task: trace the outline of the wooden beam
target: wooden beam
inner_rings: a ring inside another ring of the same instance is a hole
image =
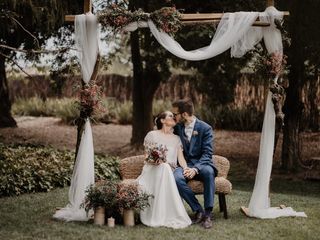
[[[193,21],[210,20],[221,20],[222,17],[224,13],[197,13],[195,14],[181,14],[181,20],[184,21]],[[284,16],[289,16],[289,12],[287,11],[283,11]]]
[[[223,13],[198,13],[196,14],[181,14],[181,18],[182,24],[187,24],[185,25],[198,23],[203,24],[216,23],[220,21],[223,15]],[[260,26],[262,27],[269,26],[269,24],[258,20],[252,24],[254,25],[252,26]],[[68,22],[74,22],[75,16],[76,15],[66,15],[65,17],[65,21]],[[283,12],[284,16],[289,16],[289,12],[287,11],[285,11]]]
[[[269,7],[270,6],[274,6],[274,0],[267,0],[266,2],[266,6]]]
[[[202,21],[196,20],[198,21],[183,21],[182,24],[185,25],[204,24],[217,24],[221,21],[219,20],[200,20]],[[262,27],[266,27],[271,25],[268,23],[259,21],[255,21],[252,25],[253,26]]]
[[[91,0],[84,0],[84,13],[90,12],[92,9],[92,4]]]

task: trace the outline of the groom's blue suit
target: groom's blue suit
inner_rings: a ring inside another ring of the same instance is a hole
[[[204,205],[205,209],[213,208],[214,200],[215,185],[214,178],[217,174],[217,170],[214,165],[212,161],[213,147],[212,148],[213,138],[213,132],[211,127],[206,123],[198,119],[196,120],[191,138],[189,142],[185,134],[185,128],[184,124],[178,123],[174,129],[174,133],[180,136],[181,141],[183,145],[183,150],[184,156],[187,162],[188,167],[197,169],[198,173],[193,179],[202,181],[204,184]],[[187,180],[183,175],[183,170],[180,166],[175,170],[174,174],[178,189],[181,196],[189,205],[194,212],[198,211],[202,211],[202,208],[191,189],[187,184]]]

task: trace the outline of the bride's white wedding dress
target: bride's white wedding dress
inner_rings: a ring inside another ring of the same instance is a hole
[[[191,221],[185,209],[181,198],[178,191],[172,169],[169,164],[176,166],[177,164],[177,158],[178,150],[181,146],[181,142],[179,137],[173,134],[166,134],[158,130],[148,132],[144,144],[154,143],[163,145],[167,147],[167,162],[157,165],[145,164],[142,173],[137,179],[143,190],[153,195],[155,197],[150,199],[150,207],[143,210],[140,214],[141,222],[147,226],[156,227],[165,226],[163,227],[178,228],[183,228],[190,225]]]

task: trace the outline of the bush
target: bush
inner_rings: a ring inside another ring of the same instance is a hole
[[[206,106],[196,107],[196,111],[201,119],[209,123],[213,126],[218,129],[225,129],[241,131],[261,131],[263,121],[264,113],[260,111],[253,107],[244,108],[240,109],[229,106],[219,106],[214,108],[210,108]]]
[[[70,184],[70,179],[72,175],[74,160],[74,152],[57,150],[48,147],[32,145],[6,145],[0,144],[0,197],[7,196],[19,195],[23,193],[40,192],[46,192],[57,187],[64,187]],[[119,179],[118,163],[118,159],[114,157],[110,157],[102,155],[95,155],[95,174],[97,179]]]
[[[46,109],[44,101],[38,97],[33,97],[29,99],[17,99],[12,106],[12,113],[15,115],[24,116],[28,115],[29,116],[48,116],[45,110]]]
[[[130,101],[126,101],[123,103],[119,104],[116,110],[117,114],[117,119],[120,124],[131,124],[132,122],[132,102]]]
[[[65,123],[70,124],[74,124],[75,120],[79,117],[79,109],[77,105],[76,104],[76,100],[74,99],[62,98],[64,99],[57,99],[54,101],[48,101],[47,104],[48,105],[54,104],[53,105],[54,108],[49,108],[54,115],[53,116],[61,118],[61,120]]]
[[[38,97],[34,97],[29,99],[17,99],[14,103],[12,107],[12,112],[14,115],[25,116],[49,116],[60,117],[64,122],[69,124],[73,122],[79,115],[79,110],[75,103],[75,99],[71,98],[53,99],[55,98],[45,100],[45,101]]]
[[[153,105],[153,109],[152,111],[154,116],[155,116],[160,113],[164,111],[170,110],[168,111],[170,111],[172,107],[171,101],[167,100],[157,100],[155,101],[154,101]]]

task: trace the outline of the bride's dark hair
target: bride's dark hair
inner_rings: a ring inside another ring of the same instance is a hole
[[[162,124],[161,119],[165,119],[167,115],[167,112],[165,111],[160,113],[159,113],[156,117],[154,121],[155,124],[158,130],[161,129],[162,129],[163,125],[163,122]]]

